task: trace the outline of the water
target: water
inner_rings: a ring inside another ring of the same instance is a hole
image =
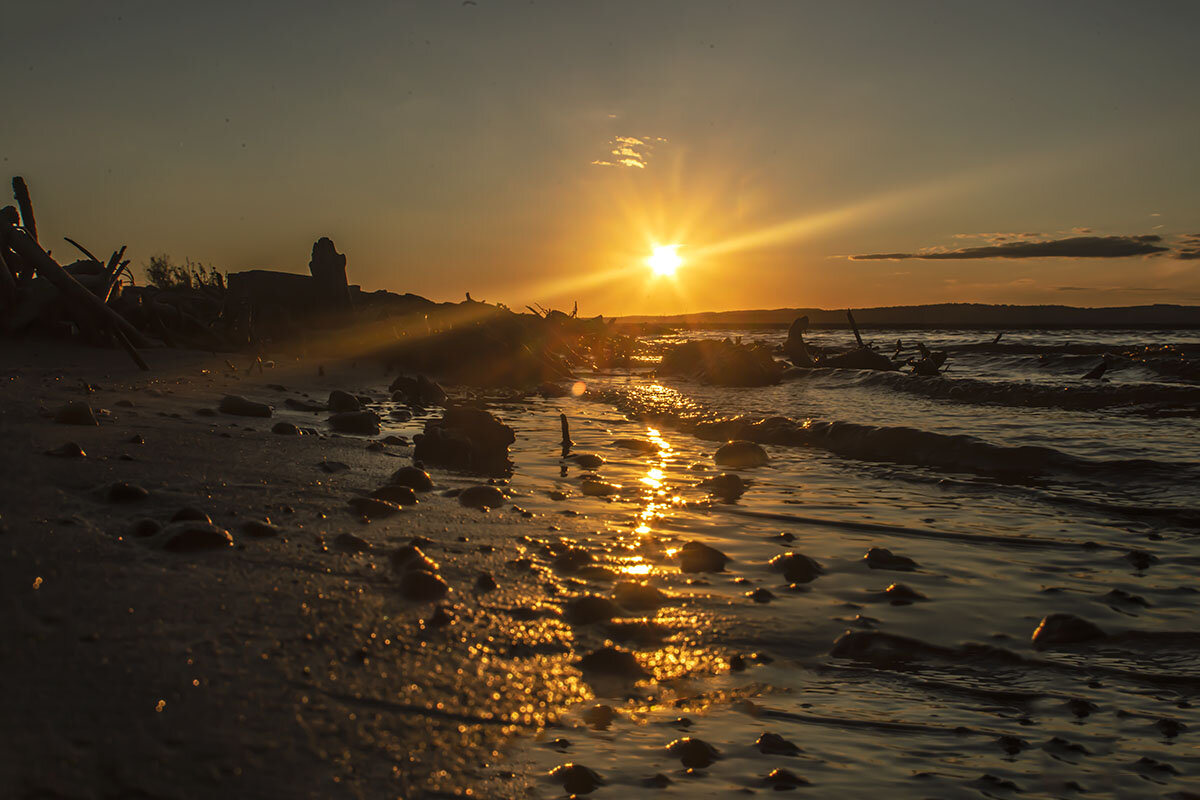
[[[633,652],[658,680],[635,685],[590,681],[594,692],[522,751],[539,772],[572,760],[596,770],[608,782],[593,796],[654,793],[652,776],[666,776],[668,793],[711,798],[769,789],[764,776],[779,767],[804,778],[812,797],[861,796],[877,791],[932,797],[1194,797],[1200,772],[1200,639],[1197,535],[1200,531],[1200,334],[1174,331],[1023,331],[1006,333],[998,344],[976,332],[931,331],[917,334],[930,348],[951,354],[944,378],[834,370],[805,373],[768,388],[729,389],[649,376],[656,354],[679,337],[647,340],[643,369],[583,376],[585,395],[515,404],[498,411],[517,428],[515,502],[534,513],[572,522],[582,535],[552,531],[529,540],[529,556],[546,574],[556,604],[583,594],[611,594],[616,580],[647,580],[671,596],[661,609],[613,624],[571,625],[576,655],[613,642]],[[784,444],[766,444],[770,464],[739,472],[753,484],[735,504],[713,501],[698,483],[713,475],[713,420],[786,416]],[[1040,619],[1053,612],[1074,613],[1110,634],[1097,644],[1036,652],[1029,640]],[[609,497],[582,497],[581,469],[555,452],[560,410],[573,420],[574,452],[596,453],[608,460],[594,474],[620,489]],[[716,547],[733,559],[725,573],[681,574],[676,551],[693,539]],[[721,751],[721,760],[689,773],[664,747],[681,736],[699,737]],[[825,569],[815,581],[791,586],[767,562],[788,551],[806,554]],[[553,556],[567,546],[585,548],[610,574],[569,575],[552,567]],[[862,557],[873,546],[916,560],[915,571],[872,570]],[[768,731],[799,746],[797,755],[763,755],[753,743]],[[873,636],[870,649],[832,655],[833,644],[848,630]],[[585,710],[600,702],[618,713],[605,730],[588,724]],[[782,333],[719,331],[689,334],[782,342]],[[845,348],[850,334],[830,331],[809,337],[816,347]],[[899,606],[886,591],[895,582],[925,597]],[[621,437],[652,443],[648,454],[612,446]],[[875,342],[914,341],[913,332],[874,332]],[[1080,378],[1110,353],[1104,381]],[[749,599],[756,588],[775,596],[766,604]],[[562,793],[547,777],[544,795]]]

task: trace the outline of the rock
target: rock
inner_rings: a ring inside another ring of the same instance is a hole
[[[372,441],[367,444],[365,450],[372,452],[383,452],[386,450],[385,446],[382,442],[376,441]]]
[[[1188,730],[1188,726],[1186,724],[1174,719],[1168,718],[1161,718],[1154,723],[1154,727],[1158,730],[1161,735],[1167,738],[1173,738]]]
[[[614,599],[621,607],[634,611],[642,611],[655,610],[666,604],[669,599],[661,590],[648,584],[629,581],[624,581],[616,584],[613,588]]]
[[[709,743],[693,737],[682,737],[667,745],[666,750],[672,756],[679,759],[685,768],[698,769],[709,766],[721,757],[719,751]]]
[[[1004,753],[1010,756],[1016,755],[1031,746],[1030,743],[1016,736],[1010,735],[1000,735],[995,741],[996,743]]]
[[[574,625],[587,625],[607,621],[623,614],[622,609],[614,602],[604,597],[592,595],[587,595],[570,600],[566,603],[564,610],[567,621]]]
[[[407,439],[403,437],[395,435],[388,435],[379,440],[383,445],[403,446],[407,446],[409,443]]]
[[[594,791],[605,783],[602,777],[593,770],[580,764],[568,763],[557,766],[549,772],[550,777],[558,781],[569,795],[579,795],[588,794]]]
[[[657,454],[661,449],[659,445],[653,442],[645,440],[630,438],[621,438],[613,441],[612,446],[645,454]]]
[[[616,712],[611,706],[604,704],[596,704],[582,712],[581,717],[587,726],[595,730],[607,730],[616,718]]]
[[[400,592],[405,599],[416,602],[430,602],[442,599],[448,593],[449,589],[446,583],[440,576],[422,569],[412,569],[404,573],[400,580]]]
[[[252,537],[259,538],[267,538],[277,536],[280,532],[278,528],[271,523],[269,519],[262,520],[250,520],[243,523],[241,527],[242,532]]]
[[[576,663],[583,673],[598,673],[611,676],[635,680],[647,679],[651,677],[647,670],[643,669],[633,654],[613,647],[603,647],[584,656]]]
[[[356,396],[342,390],[335,389],[330,392],[327,403],[328,411],[336,413],[341,413],[358,412],[363,410],[362,405]]]
[[[498,584],[494,577],[491,573],[483,572],[477,578],[475,584],[477,591],[482,592],[489,592],[498,589]]]
[[[334,543],[337,548],[346,552],[353,553],[360,553],[370,549],[371,547],[370,543],[362,537],[349,533],[340,533],[335,538]]]
[[[769,563],[770,567],[776,571],[782,573],[785,579],[790,583],[809,583],[821,575],[824,571],[820,564],[813,559],[800,553],[790,552],[774,556]]]
[[[432,490],[434,485],[428,473],[418,467],[412,466],[405,466],[395,471],[389,478],[389,484],[408,487],[419,492],[424,492]]]
[[[132,527],[131,532],[134,537],[141,538],[146,538],[157,535],[162,529],[162,525],[155,520],[148,518],[144,518],[137,521]]]
[[[777,734],[765,732],[758,737],[754,746],[762,753],[766,755],[783,755],[792,756],[797,755],[802,751],[799,747]]]
[[[766,465],[769,459],[765,449],[759,444],[748,441],[741,440],[728,442],[720,447],[714,455],[714,462],[719,465],[736,469],[751,468]]]
[[[171,518],[170,522],[191,521],[198,521],[212,524],[212,520],[208,514],[202,510],[194,507],[183,507],[176,511]]]
[[[163,550],[177,553],[227,549],[233,546],[233,539],[229,532],[210,523],[193,520],[170,523],[160,534]]]
[[[231,415],[268,418],[272,415],[272,409],[268,404],[252,401],[238,395],[228,395],[223,397],[218,406],[219,412]]]
[[[709,494],[717,497],[728,503],[733,503],[743,495],[749,487],[749,483],[736,474],[728,473],[723,473],[700,482],[701,488],[705,489]]]
[[[348,505],[356,512],[369,519],[392,516],[401,510],[399,505],[375,498],[369,497],[355,497],[348,500]]]
[[[764,779],[764,783],[772,788],[776,790],[787,790],[796,788],[800,786],[810,785],[810,781],[802,777],[795,774],[784,768],[774,768]]]
[[[640,784],[644,787],[662,789],[667,787],[672,783],[671,779],[667,776],[661,773],[657,773],[654,775],[641,779]]]
[[[324,406],[310,401],[304,401],[294,398],[285,398],[284,405],[290,409],[304,412],[315,413],[323,412],[327,410]]]
[[[406,486],[394,485],[386,485],[374,491],[371,496],[375,498],[384,500],[402,506],[416,504],[418,501],[412,488]]]
[[[272,433],[280,435],[299,436],[303,433],[300,428],[290,422],[280,421],[275,424],[271,429]]]
[[[757,603],[764,604],[771,602],[776,597],[773,593],[764,588],[759,588],[745,594],[747,597]]]
[[[378,435],[380,431],[380,418],[373,410],[357,411],[336,413],[330,416],[327,421],[332,429],[337,432],[364,435]]]
[[[71,401],[58,409],[54,416],[54,421],[59,424],[98,426],[98,421],[90,405],[81,401]]]
[[[918,567],[917,562],[910,558],[893,554],[889,549],[873,547],[864,556],[864,561],[871,569],[878,569],[900,571],[913,571]]]
[[[416,544],[410,544],[399,548],[391,554],[390,561],[392,569],[398,572],[404,572],[414,570],[421,570],[437,574],[440,566],[430,558]]]
[[[597,469],[605,463],[604,459],[598,455],[585,453],[580,454],[574,454],[567,456],[567,459],[573,461],[582,468],[587,469]]]
[[[149,495],[148,491],[142,487],[124,482],[118,482],[111,485],[106,489],[105,498],[109,503],[130,503],[139,502],[146,499]]]
[[[1144,571],[1159,560],[1155,555],[1145,550],[1133,549],[1124,554],[1124,558],[1133,566],[1135,570]]]
[[[590,552],[582,548],[570,547],[557,554],[551,564],[555,570],[569,573],[578,571],[593,564],[595,559]]]
[[[508,447],[515,442],[515,432],[490,413],[481,409],[464,406],[446,407],[442,419],[426,422],[423,433],[414,436],[414,459],[430,464],[482,474],[501,475],[510,474],[512,465],[508,458]]]
[[[486,510],[503,506],[505,502],[504,496],[500,489],[493,486],[479,485],[464,488],[458,496],[459,502],[464,506]]]
[[[1032,635],[1032,643],[1035,649],[1041,650],[1062,645],[1080,643],[1103,638],[1107,635],[1096,625],[1075,615],[1064,613],[1053,613],[1043,618]]]
[[[86,457],[86,453],[78,443],[74,442],[67,442],[57,447],[46,451],[45,454],[50,456],[68,458],[79,458]]]
[[[772,357],[769,347],[762,345],[745,345],[727,340],[722,341],[710,340],[693,340],[670,348],[664,355],[655,374],[692,377],[706,383],[722,386],[763,386],[780,383],[784,367]]]
[[[725,554],[718,550],[702,543],[693,541],[685,544],[679,551],[680,570],[685,573],[710,572],[720,572],[724,571],[726,563],[730,560]]]
[[[597,497],[610,496],[620,492],[620,487],[612,484],[594,480],[584,480],[581,485],[581,492],[584,496]]]
[[[926,595],[903,584],[893,583],[886,588],[885,595],[892,605],[908,605],[914,602],[928,599]]]
[[[316,464],[317,468],[328,474],[334,474],[344,472],[350,470],[350,466],[344,462],[336,461],[323,460]]]
[[[421,407],[444,406],[447,400],[447,395],[440,385],[420,373],[414,378],[402,375],[397,377],[389,387],[389,391],[393,393],[393,400]]]

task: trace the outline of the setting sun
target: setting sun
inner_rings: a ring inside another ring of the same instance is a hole
[[[674,275],[676,271],[683,261],[677,252],[680,245],[676,244],[654,246],[652,255],[647,258],[645,263],[651,268],[655,275],[666,276]]]

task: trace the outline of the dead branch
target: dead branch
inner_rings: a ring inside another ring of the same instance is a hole
[[[20,211],[21,224],[30,235],[36,244],[38,240],[36,222],[31,199],[28,187],[23,177],[17,176],[12,179],[14,195]]]

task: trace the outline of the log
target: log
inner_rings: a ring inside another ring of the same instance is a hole
[[[574,444],[570,437],[569,422],[565,413],[560,413],[560,421],[562,437],[561,445],[562,451],[562,457],[564,458],[568,455],[573,444]]]
[[[90,260],[103,266],[104,263],[82,245],[69,237],[64,237],[64,240],[71,244],[82,253]]]
[[[25,180],[18,175],[12,179],[14,195],[19,207],[22,226],[30,235],[35,243],[38,243],[37,229],[30,194]]]
[[[864,343],[854,318],[852,311],[848,309],[846,313],[850,325],[855,337],[858,347],[864,347]]]
[[[0,247],[0,309],[9,309],[15,301],[16,295],[16,283],[14,274],[10,269],[4,257],[4,252],[5,248]]]

